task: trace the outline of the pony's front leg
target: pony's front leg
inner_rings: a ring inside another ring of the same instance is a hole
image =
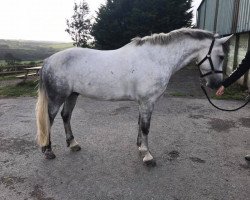
[[[151,117],[154,105],[153,103],[149,103],[145,104],[141,104],[139,108],[140,112],[140,114],[139,121],[140,119],[139,127],[139,131],[137,141],[138,147],[139,145],[139,150],[143,157],[143,162],[148,165],[152,165],[154,166],[156,164],[153,157],[150,152],[149,150],[148,143],[148,133],[149,133]]]

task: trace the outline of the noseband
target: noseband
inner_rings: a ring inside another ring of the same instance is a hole
[[[213,39],[208,52],[206,56],[197,64],[200,74],[200,78],[202,78],[209,75],[219,73],[223,73],[223,71],[215,70],[211,56],[211,53],[213,49],[215,41],[215,38],[213,38]],[[237,108],[233,109],[227,109],[221,108],[215,105],[211,100],[208,95],[206,91],[205,86],[202,85],[202,82],[201,84],[201,88],[203,91],[210,104],[216,108],[222,111],[236,111],[246,106],[250,101],[250,97],[249,95],[246,99],[246,102],[241,106]],[[200,67],[207,59],[210,63],[211,71],[204,74],[202,74]]]
[[[208,52],[206,56],[197,64],[200,74],[201,79],[202,78],[209,75],[217,73],[223,73],[223,71],[217,70],[215,70],[213,62],[211,57],[211,53],[213,49],[215,41],[215,38],[213,38],[213,39]],[[208,60],[210,64],[211,70],[211,71],[204,74],[202,74],[200,67],[206,60]]]

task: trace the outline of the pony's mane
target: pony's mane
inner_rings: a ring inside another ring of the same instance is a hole
[[[180,39],[184,37],[189,37],[200,40],[205,39],[212,39],[214,38],[214,34],[211,32],[206,31],[198,29],[184,28],[176,30],[175,30],[168,33],[164,33],[154,34],[150,36],[132,38],[131,43],[136,45],[139,46],[140,46],[146,43],[149,43],[153,45],[166,45],[173,41],[177,39]]]

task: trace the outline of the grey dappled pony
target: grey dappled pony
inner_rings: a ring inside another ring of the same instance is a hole
[[[222,71],[223,59],[225,54],[224,49],[225,44],[231,36],[219,38],[210,32],[196,29],[187,29],[185,28],[173,31],[167,34],[155,34],[141,38],[135,38],[128,44],[116,50],[103,51],[84,48],[72,48],[57,53],[46,59],[40,73],[40,82],[36,112],[37,118],[37,136],[38,144],[41,146],[46,158],[51,159],[56,157],[52,150],[50,137],[52,124],[57,113],[63,103],[63,107],[61,114],[63,121],[66,134],[66,140],[68,145],[73,151],[77,151],[81,149],[73,136],[70,123],[71,116],[79,94],[86,97],[102,100],[130,100],[138,102],[139,106],[139,128],[137,140],[137,144],[142,155],[143,162],[147,164],[153,164],[154,160],[149,150],[148,143],[148,136],[150,125],[151,116],[156,102],[166,89],[171,75],[191,62],[204,60],[200,65],[200,69],[201,73],[209,75],[204,77],[209,87],[213,88],[217,88],[222,80],[222,74],[214,73],[210,73],[211,67],[210,61],[203,58],[211,57],[215,71]],[[207,53],[211,46],[213,40],[213,45],[209,57]]]

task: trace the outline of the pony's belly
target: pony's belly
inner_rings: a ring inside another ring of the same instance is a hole
[[[74,91],[80,94],[85,97],[101,100],[113,101],[130,100],[136,100],[135,96],[136,95],[131,92],[127,91],[126,93],[124,89],[125,88],[113,87],[97,87],[89,86],[87,87],[75,88]]]
[[[85,97],[99,100],[110,101],[121,101],[125,100],[124,101],[128,100],[132,101],[136,100],[135,98],[129,95],[123,95],[107,94],[99,94],[101,95],[89,93],[84,92],[80,92],[81,95]]]

